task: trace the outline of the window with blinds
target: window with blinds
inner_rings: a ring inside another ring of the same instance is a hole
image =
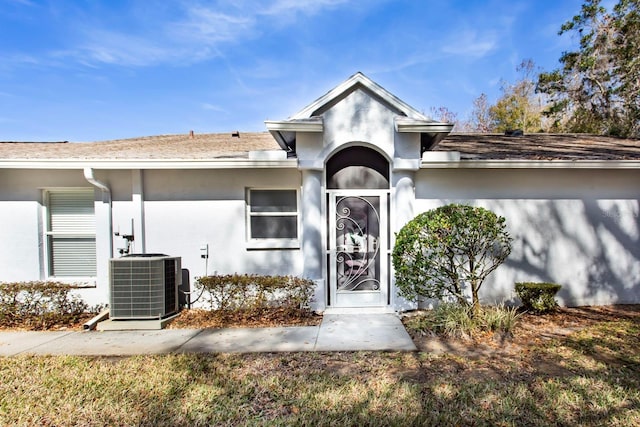
[[[297,245],[299,223],[298,202],[298,195],[296,190],[292,189],[247,189],[247,219],[248,231],[247,235],[250,245],[258,245],[263,244],[267,247],[292,247]]]
[[[76,276],[91,277],[96,275],[96,243],[94,197],[94,189],[83,189],[79,190],[46,191],[47,215],[47,222],[46,235],[50,276],[63,277]]]

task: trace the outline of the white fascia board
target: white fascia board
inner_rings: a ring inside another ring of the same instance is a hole
[[[460,152],[456,151],[425,151],[422,156],[422,163],[441,162],[456,162],[460,161],[461,157]]]
[[[227,159],[214,160],[188,160],[174,159],[132,160],[59,160],[43,159],[41,160],[0,160],[0,169],[79,169],[90,168],[106,170],[127,169],[235,169],[262,168],[298,168],[298,159],[274,160]]]
[[[421,161],[421,169],[445,169],[456,168],[479,169],[640,169],[640,161],[634,160],[529,160],[462,160],[458,161]]]
[[[433,122],[425,120],[417,120],[402,118],[395,118],[395,128],[397,132],[402,133],[450,133],[454,126],[453,124],[438,122]]]
[[[259,150],[257,151],[249,151],[248,155],[249,159],[253,161],[264,160],[270,161],[287,160],[287,152],[283,150]]]
[[[324,128],[323,122],[321,118],[316,119],[311,119],[303,121],[295,120],[269,121],[265,121],[265,125],[269,131],[278,131],[301,132],[323,132]]]
[[[408,171],[415,171],[421,168],[421,164],[419,159],[408,159],[394,158],[393,163],[393,171],[401,171],[403,170]]]

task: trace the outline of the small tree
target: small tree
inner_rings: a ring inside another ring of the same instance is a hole
[[[573,34],[579,41],[578,49],[563,53],[559,60],[561,68],[540,74],[537,83],[537,90],[550,98],[550,104],[544,114],[554,120],[554,127],[563,132],[583,132],[609,134],[626,137],[640,137],[640,60],[640,0],[618,0],[611,10],[600,3],[612,3],[599,0],[584,0],[579,13],[562,25],[559,34]]]
[[[502,132],[512,129],[522,129],[525,133],[538,132],[542,128],[541,97],[535,93],[535,65],[532,60],[524,60],[516,69],[521,75],[520,80],[512,84],[505,82],[502,83],[502,96],[497,100],[496,104],[489,108],[489,114],[493,122],[492,125],[495,130]]]
[[[468,306],[467,287],[471,291],[473,315],[478,315],[480,308],[478,292],[485,278],[505,260],[511,251],[511,238],[506,230],[505,219],[484,208],[455,204],[451,204],[422,213],[406,224],[397,235],[393,256],[397,287],[401,295],[413,301],[419,296],[440,299],[448,295],[453,296],[460,304]]]

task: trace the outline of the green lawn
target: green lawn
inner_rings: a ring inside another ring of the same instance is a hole
[[[640,426],[640,328],[637,322],[620,320],[600,323],[565,338],[546,341],[544,345],[533,346],[518,354],[505,357],[467,359],[448,355],[436,356],[423,353],[314,353],[227,355],[177,355],[118,358],[56,357],[16,357],[0,359],[0,425],[382,425],[508,425]]]

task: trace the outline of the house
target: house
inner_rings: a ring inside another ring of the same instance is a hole
[[[451,202],[481,205],[505,217],[514,242],[511,256],[485,283],[480,296],[488,302],[512,299],[514,281],[551,281],[564,285],[558,299],[566,306],[640,302],[640,141],[581,135],[527,135],[521,136],[450,134],[452,125],[431,120],[359,72],[288,119],[265,122],[268,132],[254,133],[170,135],[93,143],[0,143],[0,281],[57,280],[81,284],[80,295],[91,304],[107,303],[109,295],[109,259],[123,253],[162,253],[180,257],[190,279],[214,273],[294,274],[316,281],[315,309],[405,310],[414,306],[396,295],[391,260],[394,234],[418,213]]]

